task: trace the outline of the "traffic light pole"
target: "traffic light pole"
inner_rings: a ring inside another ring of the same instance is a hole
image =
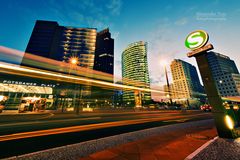
[[[219,137],[226,138],[234,138],[238,137],[238,131],[235,130],[235,128],[230,128],[227,122],[226,121],[227,112],[224,106],[223,105],[221,97],[218,92],[216,85],[211,72],[207,57],[208,52],[206,51],[213,49],[213,47],[210,43],[208,46],[201,48],[197,51],[195,51],[188,53],[188,57],[195,57],[197,62],[202,79],[204,85],[205,91],[207,95],[209,103],[212,107],[212,111],[215,122],[216,127]]]

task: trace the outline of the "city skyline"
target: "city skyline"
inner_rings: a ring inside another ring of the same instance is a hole
[[[124,49],[130,43],[141,40],[148,42],[149,46],[148,56],[151,84],[161,86],[166,83],[164,76],[163,67],[160,63],[164,60],[170,64],[171,60],[175,58],[181,59],[190,63],[196,66],[194,59],[190,59],[186,57],[187,50],[184,46],[184,40],[187,34],[192,31],[198,29],[204,29],[210,34],[210,42],[215,46],[215,51],[226,55],[235,60],[238,69],[240,65],[240,60],[237,55],[240,49],[237,39],[240,35],[237,31],[239,27],[239,22],[235,20],[240,15],[240,11],[237,7],[239,2],[233,1],[226,6],[225,3],[228,1],[214,1],[210,2],[204,1],[191,2],[187,1],[175,1],[175,3],[168,4],[166,1],[156,1],[146,2],[117,0],[109,1],[83,1],[81,4],[77,5],[76,1],[61,1],[61,5],[53,0],[51,1],[37,1],[39,2],[26,1],[19,6],[20,2],[16,1],[2,2],[3,6],[1,17],[5,23],[0,26],[0,29],[6,31],[2,33],[0,40],[1,45],[23,51],[26,47],[36,20],[40,19],[57,21],[60,25],[79,27],[90,27],[97,28],[99,31],[105,28],[109,27],[115,40],[115,76],[121,78],[121,54]],[[10,9],[17,8],[13,11]],[[137,19],[135,17],[142,17]]]

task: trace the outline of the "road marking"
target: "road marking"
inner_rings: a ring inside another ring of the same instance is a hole
[[[192,159],[204,149],[212,143],[218,139],[218,137],[213,138],[215,139],[210,140],[204,144],[195,151],[186,157],[184,160],[191,160]]]

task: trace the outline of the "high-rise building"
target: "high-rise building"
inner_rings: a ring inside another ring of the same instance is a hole
[[[240,75],[238,70],[234,61],[232,60],[227,56],[223,55],[219,53],[213,52],[208,52],[207,56],[211,71],[220,95],[225,97],[228,96],[239,96],[240,94]]]
[[[78,28],[74,27],[60,26],[57,22],[49,21],[38,20],[35,25],[30,39],[27,47],[26,52],[64,62],[77,64],[79,66],[88,68],[107,73],[113,74],[114,66],[114,39],[111,38],[111,34],[108,28],[103,30],[98,33],[97,32],[96,28]],[[90,87],[90,84],[86,84],[81,87],[81,94],[88,96],[88,100],[92,99],[96,100],[96,99],[105,101],[111,99],[113,95],[113,91],[108,91],[99,87]],[[23,57],[22,65],[29,65],[28,59]],[[113,83],[113,78],[108,80]],[[105,94],[100,94],[101,92],[105,92]]]
[[[94,70],[95,70],[111,74],[113,74],[114,70],[114,39],[111,38],[111,33],[110,33],[108,28],[106,29],[104,29],[104,30],[97,33],[96,46],[95,56],[94,63]]]
[[[94,63],[94,58],[96,46],[96,42],[97,32],[96,28],[78,28],[74,27],[60,26],[57,22],[49,21],[37,20],[32,33],[28,44],[25,52],[37,55],[72,64],[91,69],[93,69]],[[91,88],[89,83],[81,86],[80,93],[85,99],[89,99],[91,92]],[[22,65],[33,66],[34,68],[34,64],[29,64],[28,59],[23,57]],[[41,68],[41,65],[36,67]],[[47,69],[49,68],[44,68]]]
[[[197,97],[203,93],[203,88],[200,82],[195,66],[191,65],[191,64],[179,59],[174,59],[171,63],[171,70],[173,82],[173,91],[171,94],[172,98],[177,99],[187,99]]]
[[[76,63],[80,66],[92,69],[94,64],[94,58],[97,32],[95,28],[77,28],[61,26],[56,22],[50,21],[46,21],[38,20],[35,25],[33,31],[26,49],[26,52],[37,55],[57,60],[68,62],[73,58],[77,61]],[[24,57],[22,63],[24,65]]]
[[[93,68],[94,70],[106,73],[113,75],[114,69],[114,40],[115,39],[111,38],[111,33],[110,33],[108,28],[97,33],[96,46],[94,62],[94,66]],[[99,101],[99,102],[102,101],[105,103],[105,101],[112,102],[113,100],[114,95],[114,91],[107,89],[106,89],[99,87],[92,87],[92,98]],[[113,82],[114,81],[113,76],[111,77],[109,77],[109,79],[104,81]]]
[[[141,41],[130,44],[123,52],[122,55],[122,70],[123,84],[126,85],[132,85],[137,87],[146,88],[150,88],[150,84],[148,67],[147,58],[147,43],[142,41]],[[123,93],[123,102],[128,105],[132,105],[139,106],[143,104],[143,105],[151,100],[151,93],[149,92],[130,91],[124,90]]]

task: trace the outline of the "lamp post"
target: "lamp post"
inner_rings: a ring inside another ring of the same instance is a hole
[[[74,89],[74,95],[72,103],[73,103],[73,106],[76,110],[76,114],[79,114],[80,109],[79,108],[79,104],[76,108],[76,93],[77,87],[76,83],[74,83],[74,87],[75,91]],[[69,61],[72,69],[72,67],[77,67],[77,66],[79,62],[79,61],[78,57],[70,57]]]

